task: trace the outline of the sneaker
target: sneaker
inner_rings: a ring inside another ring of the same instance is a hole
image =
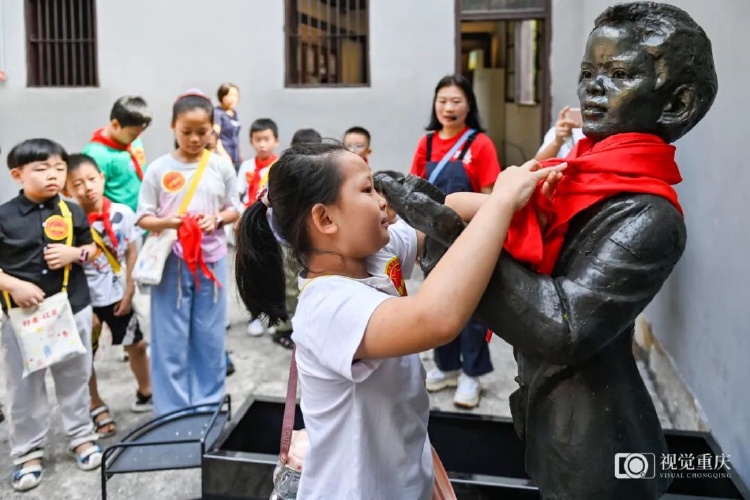
[[[434,368],[427,373],[425,384],[427,391],[432,392],[436,392],[452,387],[457,387],[460,370],[456,370],[444,372],[436,368]]]
[[[264,325],[260,319],[256,319],[249,322],[247,328],[247,334],[254,337],[262,336],[265,331]]]
[[[136,391],[136,401],[132,403],[130,408],[132,412],[137,413],[144,413],[153,411],[153,399],[152,395],[145,396],[139,392],[141,391]]]
[[[479,405],[481,391],[481,387],[478,378],[471,377],[463,373],[461,373],[458,378],[458,383],[454,398],[454,405],[460,408],[469,409],[473,409]]]

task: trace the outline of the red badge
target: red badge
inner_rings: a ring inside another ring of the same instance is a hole
[[[162,178],[162,185],[164,189],[168,192],[173,193],[178,191],[184,187],[186,181],[184,176],[181,172],[177,171],[167,171]]]
[[[402,268],[398,257],[393,257],[387,262],[385,269],[385,274],[389,277],[396,288],[400,296],[407,296],[407,291],[405,281],[403,277]]]
[[[44,229],[45,234],[50,240],[57,241],[67,238],[71,230],[71,228],[67,220],[63,217],[59,215],[54,215],[45,220]]]

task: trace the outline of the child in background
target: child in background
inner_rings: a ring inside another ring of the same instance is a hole
[[[368,130],[363,127],[355,126],[348,129],[345,133],[343,139],[343,144],[348,150],[361,157],[365,162],[369,164],[369,156],[371,153],[371,136]]]
[[[151,123],[152,113],[143,98],[135,96],[123,96],[114,103],[110,115],[110,122],[104,127],[96,131],[82,152],[93,158],[105,176],[105,184],[104,195],[113,202],[125,204],[135,211],[137,206],[139,192],[145,169],[146,159],[143,144],[139,137]]]
[[[551,184],[558,181],[560,167],[542,169],[534,160],[521,167],[509,167],[500,177],[492,194],[456,193],[445,203],[471,221],[414,295],[406,297],[404,281],[410,274],[424,238],[403,222],[388,226],[384,199],[374,191],[371,170],[362,159],[338,145],[322,144],[293,147],[283,153],[270,174],[268,194],[245,211],[240,226],[236,277],[241,296],[253,317],[264,315],[273,323],[287,318],[283,302],[283,252],[274,235],[293,244],[292,254],[307,268],[299,277],[300,299],[294,320],[294,337],[305,424],[310,443],[297,494],[299,498],[404,498],[430,500],[433,494],[433,459],[428,435],[429,399],[424,385],[425,375],[419,353],[455,339],[476,307],[498,260],[513,213],[525,205],[539,183],[545,180],[548,193]]]
[[[255,152],[255,157],[245,161],[241,165],[238,172],[237,184],[240,199],[246,207],[250,205],[256,200],[256,196],[261,187],[262,180],[267,180],[268,170],[278,157],[274,152],[279,143],[278,138],[278,127],[272,119],[266,118],[261,118],[252,122],[250,130],[250,142]]]
[[[322,142],[322,136],[315,129],[309,128],[303,129],[298,129],[294,134],[291,140],[291,145],[308,144],[316,144]]]
[[[394,210],[386,200],[386,213],[388,217],[388,223],[392,225],[396,223],[399,219],[397,212]],[[405,177],[402,173],[390,170],[385,170],[374,173],[373,176],[375,178],[378,174],[383,174],[387,175],[392,178],[397,180],[402,179]],[[374,179],[374,186],[376,192],[380,195],[385,199],[384,191],[382,186],[378,180]]]
[[[152,411],[152,406],[148,359],[142,333],[132,309],[132,302],[135,290],[132,274],[136,259],[136,242],[140,237],[141,231],[136,225],[135,213],[126,205],[112,202],[103,195],[105,177],[91,157],[81,154],[73,154],[68,160],[67,194],[72,195],[87,214],[97,248],[95,259],[90,263],[83,265],[89,286],[93,310],[100,327],[93,330],[93,354],[97,352],[102,323],[107,324],[111,331],[113,345],[123,345],[137,383],[136,395],[130,410],[137,413]],[[116,433],[116,425],[107,406],[98,392],[96,374],[93,369],[89,385],[91,400],[91,415],[99,435],[106,438]],[[123,266],[126,271],[126,285],[124,290],[117,276]]]
[[[1,300],[4,313],[10,307],[33,308],[62,290],[66,274],[64,268],[70,266],[67,294],[83,346],[91,346],[92,311],[87,282],[81,265],[92,261],[96,251],[88,221],[82,209],[78,205],[65,203],[58,194],[66,184],[67,154],[63,147],[49,139],[31,139],[20,143],[11,150],[7,160],[12,178],[22,185],[22,193],[0,207],[0,289],[8,292],[13,303]],[[23,377],[23,358],[12,323],[8,318],[2,325],[3,366],[6,375],[10,450],[15,468],[11,477],[12,488],[17,491],[27,491],[39,485],[43,475],[43,451],[50,423],[50,411],[45,382],[46,369],[33,372]],[[92,366],[92,353],[89,347],[85,353],[50,366],[64,427],[68,438],[68,448],[75,454],[79,468],[88,471],[100,466],[102,455],[88,410],[90,402],[88,387]],[[72,225],[64,215],[66,206],[72,217]],[[73,236],[72,247],[65,242],[72,231]],[[48,221],[54,222],[55,232],[46,227]]]
[[[151,362],[154,414],[158,416],[186,407],[220,402],[224,394],[226,375],[225,339],[227,306],[227,243],[223,225],[232,223],[237,219],[236,172],[229,161],[205,150],[213,127],[213,108],[208,97],[194,89],[179,97],[173,107],[172,125],[179,148],[153,162],[146,174],[139,199],[138,224],[147,231],[158,232],[170,228],[178,230],[179,238],[165,264],[162,281],[151,289],[151,323],[159,326],[152,331]],[[209,155],[207,165],[184,216],[177,215],[178,209],[205,153]]]

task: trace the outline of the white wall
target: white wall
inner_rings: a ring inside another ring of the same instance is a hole
[[[750,79],[750,60],[746,53],[746,20],[750,18],[750,3],[745,0],[723,0],[719,3],[700,0],[670,0],[672,4],[684,9],[704,28],[712,42],[719,82],[718,97],[707,117],[692,131],[677,143],[677,158],[684,180],[677,188],[688,228],[688,240],[685,254],[660,293],[646,312],[647,319],[701,405],[713,433],[746,483],[750,482],[750,361],[750,268],[746,257],[750,243],[750,225],[747,187],[750,182],[750,173],[744,151],[750,132],[747,114],[750,104],[746,82]],[[577,73],[587,34],[591,31],[595,17],[614,2],[606,0],[555,0],[553,16],[552,79],[553,113],[565,104],[575,102]]]
[[[155,121],[143,137],[149,159],[168,152],[172,143],[170,124],[172,102],[182,92],[194,86],[213,96],[220,82],[232,81],[241,88],[241,102],[237,110],[243,123],[243,152],[250,153],[247,135],[252,119],[269,116],[279,124],[281,145],[285,147],[295,130],[304,127],[316,128],[325,136],[338,138],[351,125],[363,125],[373,133],[372,168],[408,171],[414,149],[427,124],[434,86],[440,78],[454,69],[454,0],[380,0],[370,3],[370,60],[371,82],[370,88],[284,89],[284,5],[283,1],[208,0],[97,2],[98,39],[100,88],[85,89],[26,89],[25,42],[23,3],[16,0],[0,0],[3,11],[0,48],[4,53],[8,81],[0,85],[0,141],[3,151],[0,173],[0,203],[13,196],[18,188],[10,180],[4,158],[11,146],[26,138],[44,136],[57,140],[72,151],[81,149],[94,129],[106,123],[113,100],[124,94],[142,94],[155,110]]]

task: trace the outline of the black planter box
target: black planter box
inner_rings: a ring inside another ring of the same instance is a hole
[[[472,414],[432,411],[429,426],[430,439],[450,476],[459,499],[495,499],[514,500],[539,499],[538,490],[526,473],[524,467],[524,444],[517,436],[510,419]],[[251,397],[236,414],[203,458],[202,469],[202,484],[203,498],[208,500],[251,499],[268,500],[272,490],[272,473],[277,462],[284,404],[282,399]],[[750,493],[734,473],[732,479],[675,479],[665,499],[750,499]],[[712,436],[706,433],[679,431],[665,431],[670,453],[708,454],[719,455],[721,451]],[[303,428],[303,419],[298,406],[294,429]]]

